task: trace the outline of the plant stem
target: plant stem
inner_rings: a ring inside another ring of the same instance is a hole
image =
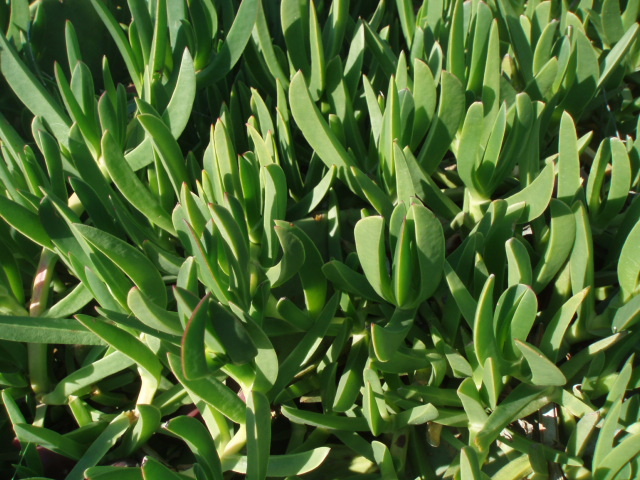
[[[221,455],[221,459],[227,456],[233,455],[239,452],[246,444],[247,439],[246,432],[246,425],[240,425],[237,431],[230,441],[229,441],[225,447],[223,454]]]
[[[474,223],[478,223],[482,219],[491,201],[491,200],[474,194],[474,193],[467,189],[464,205],[464,210],[467,211],[473,220]]]
[[[46,308],[53,270],[58,257],[54,252],[46,249],[42,252],[35,276],[29,310],[30,317],[39,317]],[[29,375],[32,389],[36,395],[45,393],[50,390],[50,386],[48,348],[48,344],[28,344],[28,357]]]

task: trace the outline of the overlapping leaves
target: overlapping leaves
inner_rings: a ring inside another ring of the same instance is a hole
[[[17,479],[50,475],[38,452],[47,451],[73,461],[66,478],[228,478],[233,472],[252,478],[299,476],[342,478],[355,474],[386,478],[542,478],[560,471],[568,478],[635,478],[639,469],[636,352],[639,319],[640,149],[637,116],[638,2],[583,2],[570,8],[555,2],[431,2],[283,1],[278,11],[265,2],[129,0],[124,8],[93,0],[94,20],[108,32],[122,58],[122,72],[105,56],[99,78],[91,73],[82,40],[68,23],[60,65],[42,67],[28,29],[51,21],[45,9],[22,0],[1,6],[0,67],[10,89],[3,93],[0,216],[0,341],[5,437],[18,439],[20,454],[6,456]],[[12,105],[26,106],[32,123],[21,121]]]

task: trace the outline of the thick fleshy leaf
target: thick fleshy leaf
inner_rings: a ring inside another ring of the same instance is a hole
[[[481,475],[480,467],[476,452],[470,447],[464,447],[461,452],[460,479],[463,480],[481,480],[482,476]]]
[[[14,429],[17,437],[21,442],[28,443],[34,443],[66,457],[76,460],[80,459],[86,450],[85,446],[54,431],[46,428],[25,424],[15,424]]]
[[[178,198],[182,183],[190,184],[189,177],[182,153],[170,130],[163,121],[151,114],[144,114],[137,116],[138,120],[150,137],[152,143],[160,158],[163,167],[170,180],[176,195]]]
[[[57,405],[66,404],[69,400],[69,396],[73,395],[80,390],[95,384],[107,377],[128,368],[134,364],[136,361],[117,351],[108,355],[78,369],[68,375],[59,382],[52,391],[44,395],[42,400],[44,404]]]
[[[266,273],[272,287],[276,287],[286,282],[301,269],[305,261],[305,253],[302,241],[289,230],[274,225],[274,230],[282,249],[282,257],[279,262],[275,266],[268,269]]]
[[[280,221],[276,221],[276,226],[288,230],[302,242],[304,248],[305,256],[304,263],[298,273],[303,287],[303,291],[307,308],[312,317],[317,317],[326,305],[326,297],[328,285],[321,270],[324,262],[315,244],[309,236],[299,228],[287,222]]]
[[[2,54],[0,58],[0,68],[7,82],[19,98],[29,109],[34,115],[45,118],[57,140],[63,145],[68,146],[69,132],[71,122],[60,106],[47,91],[20,59],[14,47],[10,45],[4,35],[0,35],[0,47]]]
[[[420,204],[412,204],[407,217],[408,222],[413,222],[416,252],[420,272],[418,296],[417,301],[421,302],[433,295],[440,283],[443,274],[445,250],[445,240],[441,224],[434,214]]]
[[[85,478],[89,480],[147,480],[143,477],[142,469],[132,467],[124,469],[122,467],[100,466],[92,467],[85,470]],[[170,479],[175,480],[171,477],[166,477]]]
[[[352,176],[362,192],[362,194],[377,212],[385,218],[390,218],[393,208],[392,202],[385,193],[382,188],[359,169],[353,166],[350,170]]]
[[[365,432],[369,431],[369,425],[364,417],[350,417],[324,414],[283,406],[282,411],[283,415],[290,420],[295,423],[324,428],[331,430],[352,431],[361,431]]]
[[[269,460],[266,471],[267,477],[286,477],[305,474],[319,467],[330,453],[330,447],[319,447],[308,451],[293,454],[277,455],[272,455],[267,459]],[[230,470],[242,474],[246,474],[249,470],[249,457],[230,455],[223,462],[223,469],[226,471]]]
[[[417,158],[420,165],[430,174],[435,171],[445,154],[449,148],[465,112],[465,98],[462,84],[454,75],[448,72],[443,72],[440,87],[440,100],[436,116],[432,123],[422,148]]]
[[[223,306],[215,302],[211,302],[206,317],[214,319],[210,323],[211,332],[224,349],[231,362],[236,365],[242,365],[252,361],[256,356],[258,351],[244,325],[234,314]]]
[[[473,327],[475,350],[478,361],[482,366],[489,357],[499,362],[501,357],[498,353],[498,348],[494,331],[493,320],[493,295],[495,278],[492,274],[486,281],[481,293],[475,315]]]
[[[606,83],[629,50],[637,37],[640,30],[640,25],[636,22],[627,30],[623,36],[607,54],[601,62],[600,67],[600,76],[598,80],[598,87],[602,87]]]
[[[19,317],[3,315],[0,319],[0,338],[17,342],[40,343],[46,344],[48,343],[88,345],[104,345],[107,343],[74,319],[51,318],[25,317]]]
[[[544,213],[547,208],[552,197],[555,181],[554,165],[550,162],[536,177],[531,183],[521,190],[506,199],[510,207],[516,205],[521,202],[525,202],[524,211],[517,223],[528,223],[534,220]]]
[[[47,248],[52,249],[53,245],[50,238],[36,214],[19,204],[3,196],[0,196],[0,216],[10,225],[31,240]]]
[[[92,227],[80,224],[72,226],[94,247],[100,251],[125,273],[138,287],[144,293],[161,307],[165,306],[167,301],[166,290],[164,283],[160,275],[148,258],[136,249],[118,238]]]
[[[464,11],[462,0],[457,0],[454,5],[450,28],[446,62],[446,69],[458,78],[462,83],[465,79],[465,53],[464,42],[465,38]]]
[[[142,90],[140,71],[130,45],[126,38],[122,29],[107,7],[99,0],[91,0],[91,4],[99,16],[109,32],[113,40],[116,44],[138,93],[141,94]]]
[[[214,408],[234,422],[243,424],[245,421],[245,405],[236,394],[223,383],[212,377],[195,380],[189,380],[183,376],[181,362],[179,357],[172,354],[168,354],[169,364],[173,373],[186,390],[192,392]]]
[[[309,215],[317,207],[327,194],[332,185],[336,172],[335,166],[332,166],[320,182],[304,197],[291,208],[289,210],[287,216],[293,220]]]
[[[432,73],[427,64],[417,58],[413,64],[414,72],[414,90],[415,112],[411,142],[411,147],[414,151],[426,134],[430,125],[433,120],[437,101],[436,85]]]
[[[141,475],[143,480],[151,480],[155,478],[161,478],[169,480],[178,480],[181,478],[178,474],[162,464],[162,463],[149,455],[142,460]],[[121,467],[119,470],[122,471]]]
[[[569,205],[575,196],[581,184],[579,156],[576,132],[574,122],[570,115],[564,111],[561,121],[559,139],[558,178],[558,188],[557,197]]]
[[[344,177],[346,168],[355,166],[355,162],[349,155],[329,127],[310,97],[302,72],[298,72],[292,79],[289,91],[289,97],[291,112],[296,123],[313,149],[328,167],[335,165],[339,168],[339,176]]]
[[[558,358],[565,334],[576,312],[588,293],[588,289],[584,289],[573,296],[558,310],[546,328],[545,332],[540,343],[540,351],[549,358],[552,362],[556,362]]]
[[[295,347],[283,362],[281,362],[276,383],[269,392],[268,396],[271,401],[280,394],[282,389],[288,385],[289,383],[300,371],[319,346],[337,309],[339,297],[338,294],[334,294],[319,315],[315,322],[302,339]]]
[[[202,70],[197,75],[198,84],[204,87],[214,84],[226,75],[234,66],[240,58],[249,40],[257,18],[259,9],[259,4],[258,0],[243,0],[239,7],[232,25],[228,31],[227,35],[219,50],[212,61]]]
[[[170,233],[175,233],[169,214],[162,207],[157,198],[152,195],[147,188],[134,173],[115,142],[112,135],[107,131],[103,136],[101,145],[103,158],[110,176],[120,191],[131,204],[148,218],[152,222]]]
[[[265,395],[259,392],[250,392],[247,398],[247,473],[248,478],[262,479],[266,478],[269,473],[271,438],[271,412],[269,402]]]
[[[504,399],[492,413],[482,429],[478,434],[475,440],[475,445],[483,451],[489,447],[507,425],[517,418],[522,418],[536,411],[553,400],[557,392],[556,387],[536,387],[525,384],[520,384]]]
[[[164,427],[167,431],[180,438],[185,442],[196,458],[199,465],[206,473],[206,478],[214,480],[223,480],[222,471],[220,459],[216,449],[215,445],[206,428],[201,422],[194,418],[186,416],[173,417]]]
[[[376,324],[372,324],[371,329],[371,339],[376,356],[380,361],[385,362],[390,361],[394,356],[413,325],[415,312],[398,308],[393,315],[387,324],[383,326]]]
[[[161,307],[137,287],[133,287],[129,292],[127,299],[127,304],[133,313],[141,322],[152,328],[171,335],[182,335],[182,329],[177,315]]]
[[[205,353],[205,331],[208,318],[209,296],[205,296],[195,308],[186,326],[182,339],[181,352],[182,370],[185,377],[189,380],[195,380],[204,377],[210,373],[207,364]]]
[[[361,266],[367,279],[378,295],[387,300],[393,302],[394,298],[391,287],[391,280],[387,268],[387,258],[384,237],[384,218],[377,216],[372,216],[361,220],[357,223],[354,231],[356,243],[356,247]]]
[[[613,319],[613,323],[612,327],[614,332],[625,330],[639,321],[640,321],[640,295],[635,295],[627,302],[615,312]]]
[[[640,273],[640,222],[638,222],[629,234],[623,246],[621,251],[617,269],[619,282],[626,297],[631,296],[638,288]]]
[[[334,260],[322,266],[322,270],[327,279],[336,287],[340,288],[346,292],[355,294],[363,298],[375,300],[380,298],[372,288],[364,276],[356,272],[341,262]]]
[[[552,200],[550,209],[551,213],[551,221],[549,239],[541,259],[535,267],[533,275],[534,280],[533,287],[536,292],[541,291],[554,277],[568,257],[574,244],[575,234],[575,220],[569,207],[558,200]]]
[[[81,480],[85,478],[84,473],[87,468],[92,467],[102,460],[107,453],[116,443],[130,426],[130,421],[126,413],[122,413],[115,417],[89,447],[73,468],[69,473],[66,478],[70,480]]]
[[[465,378],[456,391],[468,418],[470,431],[471,431],[473,436],[482,429],[488,418],[488,416],[481,401],[479,393],[471,378]]]
[[[523,355],[532,373],[531,381],[534,385],[547,386],[561,386],[566,383],[566,379],[560,370],[536,348],[526,342],[516,339],[515,342],[516,346]]]
[[[163,368],[162,365],[156,356],[149,348],[133,335],[118,327],[102,320],[93,318],[85,315],[77,315],[76,319],[89,330],[94,333],[111,346],[127,356],[147,371],[156,382],[160,382],[160,376]]]

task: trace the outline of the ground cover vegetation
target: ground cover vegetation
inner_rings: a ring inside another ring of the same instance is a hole
[[[316,0],[122,0],[0,1],[0,147],[0,476],[7,479],[50,478],[110,480],[271,478],[364,479],[631,479],[640,477],[640,371],[634,356],[640,344],[640,173],[638,0],[520,1],[510,0]]]

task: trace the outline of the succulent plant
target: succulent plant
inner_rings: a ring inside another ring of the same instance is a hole
[[[612,0],[575,2],[490,0],[370,1],[152,0],[65,2],[16,0],[0,3],[0,68],[5,85],[0,100],[0,353],[0,470],[5,478],[128,479],[335,478],[573,479],[622,480],[640,476],[640,376],[635,357],[640,333],[640,146],[638,86],[640,79],[639,2]],[[106,34],[110,41],[97,53],[96,46]]]

